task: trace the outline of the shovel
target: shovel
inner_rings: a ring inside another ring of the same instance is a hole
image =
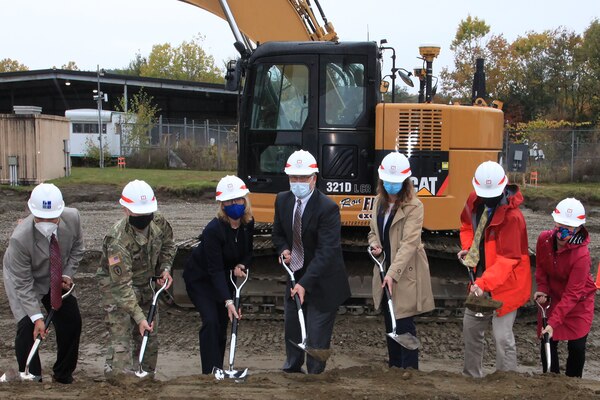
[[[547,363],[546,372],[550,372],[551,366],[551,358],[550,341],[549,334],[545,333],[543,336],[543,341],[545,353],[546,363]],[[536,298],[536,303],[541,311],[542,315],[542,324],[543,328],[546,328],[548,320],[546,312],[550,306],[550,298],[548,297],[547,305],[543,306]]]
[[[465,302],[465,306],[470,310],[475,312],[475,317],[479,318],[483,318],[484,316],[483,312],[491,312],[500,308],[504,304],[500,301],[496,300],[475,294],[469,294]],[[468,272],[470,282],[471,286],[475,284],[475,278],[473,269],[465,264],[463,259],[459,258],[460,262],[466,267]]]
[[[392,330],[388,333],[386,335],[408,350],[417,350],[420,346],[420,342],[418,338],[408,332],[401,334],[396,334],[396,320],[392,301],[392,297],[387,285],[384,285],[384,290],[386,295]],[[385,260],[385,252],[382,251],[382,258],[381,262],[372,254],[370,245],[367,249],[368,253],[377,265],[379,269],[380,276],[382,283],[384,282],[385,274],[383,265]]]
[[[157,280],[162,278],[157,276],[150,278],[150,286],[153,292],[153,300],[151,306],[149,310],[147,321],[150,326],[154,319],[157,309],[157,303],[159,296],[166,288],[169,282],[167,278],[162,286],[159,290],[155,292],[155,288],[153,283]],[[149,337],[150,332],[146,330],[143,337],[142,342],[138,359],[138,369],[135,373],[136,377],[143,378],[149,375],[149,373],[143,370],[142,364],[144,356],[145,351]]]
[[[19,381],[33,381],[40,382],[43,376],[34,375],[29,372],[30,363],[36,354],[43,339],[39,334],[35,340],[33,345],[28,355],[24,372],[17,372],[13,370],[8,371],[0,377],[0,382]],[[46,317],[44,322],[45,326],[44,331],[48,330],[50,324],[56,310],[51,309]],[[72,283],[68,291],[62,295],[62,299],[64,299],[71,294],[76,284]]]
[[[238,319],[234,317],[232,322],[230,346],[229,357],[229,369],[225,370],[215,367],[213,369],[213,374],[217,380],[221,380],[225,378],[234,379],[240,381],[244,380],[249,370],[246,368],[242,371],[238,371],[234,369],[234,362],[237,338],[237,333],[239,321]],[[243,282],[238,287],[233,278],[233,271],[230,271],[230,279],[235,288],[235,296],[234,305],[236,310],[239,310],[240,304],[240,298],[241,290],[247,281],[249,276],[249,269],[246,269],[246,276]]]
[[[304,315],[301,302],[298,293],[294,297],[297,310],[301,333],[301,343],[296,343],[290,340],[290,341],[294,346],[303,351],[315,359],[321,362],[326,362],[330,355],[330,351],[327,349],[310,349],[307,345],[307,336]],[[289,276],[291,281],[291,288],[294,288],[296,283],[295,280],[294,273],[287,265],[284,260],[283,256],[280,256],[280,262],[285,269]]]

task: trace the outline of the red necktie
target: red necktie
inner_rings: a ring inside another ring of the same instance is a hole
[[[297,200],[297,204],[296,209],[294,214],[293,229],[293,245],[292,247],[290,269],[293,271],[297,271],[303,267],[304,257],[304,252],[302,240],[302,204],[301,200]]]
[[[50,296],[52,309],[57,310],[62,306],[62,262],[59,245],[55,235],[56,234],[52,234],[50,242]]]

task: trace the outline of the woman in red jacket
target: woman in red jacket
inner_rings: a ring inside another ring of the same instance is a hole
[[[594,300],[596,288],[590,273],[591,260],[588,245],[590,241],[588,232],[585,228],[585,211],[582,203],[573,198],[567,198],[560,202],[552,214],[556,228],[541,233],[537,242],[536,278],[537,290],[534,296],[537,301],[544,306],[550,300],[547,328],[541,329],[541,314],[538,318],[538,332],[540,336],[546,333],[550,335],[551,372],[560,373],[557,346],[559,341],[568,340],[568,355],[566,365],[566,376],[581,377],[585,361],[586,340],[592,324],[594,312]],[[541,354],[544,373],[548,369],[543,344]]]

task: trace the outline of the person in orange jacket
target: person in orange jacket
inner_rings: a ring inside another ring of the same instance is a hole
[[[461,223],[460,236],[462,250],[457,254],[462,263],[473,269],[475,280],[468,290],[476,296],[488,296],[503,303],[496,311],[479,314],[466,308],[463,320],[463,334],[465,349],[463,374],[473,377],[483,377],[483,369],[484,335],[491,319],[496,348],[496,369],[502,371],[515,371],[517,367],[516,345],[512,328],[517,314],[517,309],[530,299],[532,281],[528,251],[528,241],[525,220],[518,206],[524,201],[517,185],[508,185],[508,179],[502,167],[497,162],[487,161],[478,166],[472,181],[475,191],[471,193],[461,214]]]

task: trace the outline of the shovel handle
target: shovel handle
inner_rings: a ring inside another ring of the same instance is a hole
[[[237,332],[239,320],[238,319],[234,317],[232,323],[232,334],[236,334],[237,336]],[[240,297],[238,296],[236,296],[234,300],[234,305],[236,312],[239,312],[240,304]]]

